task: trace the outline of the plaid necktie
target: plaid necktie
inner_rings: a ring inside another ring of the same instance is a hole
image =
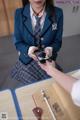
[[[36,20],[36,24],[34,30],[34,35],[37,41],[38,40],[40,39],[41,29],[40,23],[41,17],[35,16]]]

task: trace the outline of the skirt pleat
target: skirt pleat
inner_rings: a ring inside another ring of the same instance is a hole
[[[13,80],[17,80],[23,83],[24,84],[29,84],[40,81],[46,79],[51,77],[43,70],[41,68],[36,61],[32,60],[34,61],[31,61],[31,63],[26,65],[22,63],[22,62],[18,60],[14,66],[11,71],[11,77]]]

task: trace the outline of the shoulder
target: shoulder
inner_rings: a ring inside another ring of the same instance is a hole
[[[30,4],[26,4],[28,5],[24,5],[26,6],[21,8],[16,9],[15,14],[17,16],[22,16],[20,15],[27,16],[25,15],[29,14],[30,10],[29,12],[30,6]]]
[[[51,4],[50,9],[52,12],[53,14],[53,11],[55,15],[59,16],[63,16],[63,10],[60,8],[52,5]]]
[[[19,25],[20,24],[22,20],[22,16],[23,8],[19,8],[15,10],[14,18],[15,22],[15,24]]]
[[[61,8],[54,6],[55,13],[56,12],[57,12],[61,14],[62,12],[63,14],[63,12],[62,8]]]
[[[16,16],[21,14],[24,8],[18,8],[15,10],[15,14]]]
[[[61,17],[63,17],[63,10],[61,8],[54,6],[54,11],[56,16]]]

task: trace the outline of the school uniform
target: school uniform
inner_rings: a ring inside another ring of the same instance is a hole
[[[18,80],[27,82],[28,80],[28,83],[33,83],[31,82],[37,81],[48,78],[49,77],[39,66],[36,61],[35,61],[30,57],[28,55],[28,51],[30,46],[37,46],[37,40],[36,40],[34,35],[33,32],[35,24],[34,25],[33,19],[31,15],[30,4],[27,4],[24,8],[20,8],[16,10],[15,15],[14,33],[14,37],[15,37],[13,41],[15,45],[17,50],[20,54],[19,56],[19,60],[14,67],[14,69],[12,71],[12,78],[14,78]],[[52,59],[56,61],[57,53],[60,49],[62,44],[62,40],[63,26],[63,13],[61,9],[56,7],[50,6],[48,6],[44,14],[41,23],[41,32],[40,37],[42,45],[44,48],[48,47],[52,47],[53,49]],[[30,69],[27,67],[31,67]],[[34,68],[33,66],[34,64]],[[33,77],[34,76],[36,77]]]

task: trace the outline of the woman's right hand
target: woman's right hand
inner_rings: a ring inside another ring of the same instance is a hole
[[[55,66],[55,62],[53,60],[52,62],[46,61],[47,62],[43,64],[39,63],[40,67],[45,71],[47,72],[47,75],[48,73],[51,77],[53,74],[53,69]]]
[[[37,61],[37,58],[35,54],[35,51],[38,50],[38,47],[32,46],[30,47],[29,48],[28,53],[29,57],[30,57],[35,60]]]

